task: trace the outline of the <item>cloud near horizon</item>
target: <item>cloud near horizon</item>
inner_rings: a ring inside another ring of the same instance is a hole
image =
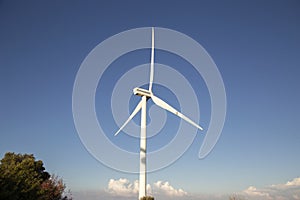
[[[119,180],[111,179],[109,180],[107,188],[108,188],[108,192],[111,194],[119,196],[127,196],[125,197],[133,196],[137,194],[139,189],[138,187],[138,183],[139,182],[135,181],[132,183],[130,183],[130,181],[124,178],[120,178]]]
[[[122,178],[121,178],[117,180],[113,179],[110,179],[108,183],[107,190],[110,194],[118,196],[122,196],[129,197],[135,196],[138,194],[139,186],[138,180],[135,180],[132,184],[128,179]],[[147,184],[147,193],[150,195],[155,195],[168,196],[179,197],[187,195],[187,191],[186,193],[183,189],[175,189],[168,181],[162,182],[164,181],[158,181],[153,184],[154,185]]]
[[[173,196],[183,196],[187,195],[187,192],[183,191],[185,190],[180,189],[176,189],[172,186],[169,183],[169,182],[158,181],[153,184],[154,185],[154,189],[153,190],[158,193],[162,195]]]
[[[246,190],[232,194],[235,196],[242,199],[253,200],[300,200],[300,177],[298,177],[286,182],[282,184],[275,184],[259,188],[254,186],[249,186]],[[92,191],[80,191],[74,193],[75,199],[96,200],[113,200],[117,199],[124,200],[131,200],[138,196],[138,181],[136,180],[132,182],[124,178],[118,179],[109,179],[106,190]],[[154,196],[156,200],[214,200],[225,200],[232,195],[230,194],[206,194],[188,193],[181,189],[176,189],[167,181],[157,181],[151,185],[148,184],[147,187],[148,194]]]
[[[277,200],[300,200],[300,177],[296,178],[292,179],[294,180],[289,181],[284,184],[278,184],[269,186],[262,188],[257,188],[253,186],[248,187],[246,190],[244,190],[242,194],[252,200],[252,199],[256,199]]]

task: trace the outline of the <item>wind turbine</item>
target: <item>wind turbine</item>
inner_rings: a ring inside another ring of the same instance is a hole
[[[174,108],[153,94],[152,89],[154,74],[154,29],[152,26],[152,43],[151,54],[150,75],[149,88],[148,90],[140,88],[134,88],[133,91],[134,95],[137,95],[142,97],[141,101],[138,104],[129,117],[125,122],[119,129],[115,134],[116,137],[120,132],[137,113],[141,110],[141,115],[140,150],[140,162],[139,185],[139,200],[146,195],[146,107],[147,101],[151,98],[154,103],[158,106],[178,116],[197,128],[203,131],[203,128],[178,111]]]

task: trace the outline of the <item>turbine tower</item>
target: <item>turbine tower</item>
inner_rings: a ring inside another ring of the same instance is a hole
[[[152,26],[152,43],[151,54],[150,75],[149,88],[148,90],[140,88],[134,88],[133,91],[134,95],[142,96],[141,100],[128,118],[115,134],[115,136],[120,133],[120,132],[137,113],[141,110],[141,121],[140,128],[141,126],[140,139],[140,162],[139,183],[139,199],[147,195],[146,188],[147,167],[146,169],[146,146],[147,148],[146,139],[146,109],[147,101],[151,98],[154,103],[158,106],[178,116],[192,125],[201,130],[203,130],[203,128],[178,111],[174,108],[153,94],[152,89],[154,74],[154,29]]]

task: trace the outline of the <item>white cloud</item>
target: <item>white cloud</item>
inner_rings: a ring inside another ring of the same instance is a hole
[[[139,185],[137,180],[136,179],[133,183],[129,181],[130,180],[123,178],[117,179],[119,180],[111,179],[109,180],[107,188],[107,192],[113,195],[117,196],[130,197],[137,196],[139,189]],[[149,195],[154,195],[154,194],[152,194],[152,187],[155,192],[155,195],[165,196],[181,197],[187,195],[187,194],[188,193],[181,189],[176,189],[172,186],[171,186],[169,182],[168,182],[159,181],[155,182],[151,188],[151,184],[147,184],[147,192]]]
[[[167,182],[158,181],[154,183],[154,187],[153,191],[155,188],[155,192],[163,195],[172,196],[183,196],[187,195],[187,192],[183,191],[185,190],[180,189],[176,189]]]
[[[278,184],[262,187],[250,186],[245,190],[239,193],[236,193],[237,197],[241,197],[241,199],[254,200],[300,200],[300,178],[295,178],[284,183]],[[74,199],[97,200],[113,200],[117,199],[124,200],[128,200],[137,199],[138,193],[138,181],[130,181],[124,178],[118,179],[110,179],[108,182],[106,191],[101,190],[97,191],[82,192],[84,191],[73,193]],[[150,185],[147,185],[147,190],[149,195],[154,196],[156,200],[221,200],[228,199],[231,194],[218,194],[220,195],[212,194],[189,194],[182,189],[178,189],[170,184],[168,181],[158,181]]]
[[[109,180],[108,185],[108,192],[111,194],[119,196],[123,196],[127,197],[136,196],[138,193],[139,189],[139,185],[137,180],[135,180],[132,184],[128,179],[122,178],[118,179],[120,180],[111,179]],[[151,193],[151,187],[148,183],[147,188],[147,192],[150,193]]]
[[[259,190],[255,187],[254,186],[250,186],[250,187],[243,191],[244,193],[250,196],[254,196],[265,197],[269,199],[270,197],[269,193]]]
[[[296,178],[295,177],[292,181],[288,181],[285,185],[289,187],[290,186],[300,186],[300,177]]]
[[[271,200],[299,200],[300,198],[300,177],[297,178],[294,178],[294,179],[283,184],[277,184],[269,186],[262,188],[257,188],[253,186],[251,186],[242,192],[242,193],[250,199],[262,199],[260,198]]]
[[[124,178],[120,178],[119,180],[110,179],[108,183],[108,192],[115,195],[122,196],[134,196],[138,191],[138,184],[136,180],[134,183],[130,183],[130,181]]]

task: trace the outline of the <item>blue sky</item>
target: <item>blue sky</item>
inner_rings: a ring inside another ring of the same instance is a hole
[[[108,190],[109,179],[118,180],[123,177],[132,183],[139,177],[135,174],[121,173],[103,165],[91,156],[81,142],[74,125],[72,113],[72,92],[76,74],[81,64],[90,51],[102,41],[120,32],[134,28],[155,26],[167,28],[182,32],[195,40],[202,45],[214,60],[222,76],[226,90],[227,100],[227,113],[225,125],[219,141],[209,156],[202,160],[198,160],[198,152],[204,136],[199,134],[184,156],[167,168],[149,174],[148,183],[152,185],[158,181],[168,181],[176,189],[181,188],[196,199],[202,199],[205,195],[238,193],[244,191],[250,186],[256,187],[260,192],[273,184],[280,187],[300,176],[299,171],[300,135],[298,130],[300,121],[299,91],[300,79],[300,47],[300,3],[296,1],[193,1],[186,2],[176,1],[121,2],[113,1],[0,1],[0,87],[1,91],[0,106],[0,150],[1,156],[8,151],[33,154],[44,162],[48,171],[61,176],[77,198],[97,199],[93,197],[82,197],[85,191],[112,198]],[[145,50],[126,55],[122,58],[129,68],[147,62],[148,54]],[[209,120],[209,111],[206,107],[209,103],[207,90],[201,85],[203,97],[203,124],[207,127]],[[170,55],[157,52],[157,60],[176,68],[176,64]],[[115,123],[111,121],[110,129],[117,130]],[[97,104],[97,109],[101,110],[101,105]],[[122,72],[114,71],[117,75]]]

